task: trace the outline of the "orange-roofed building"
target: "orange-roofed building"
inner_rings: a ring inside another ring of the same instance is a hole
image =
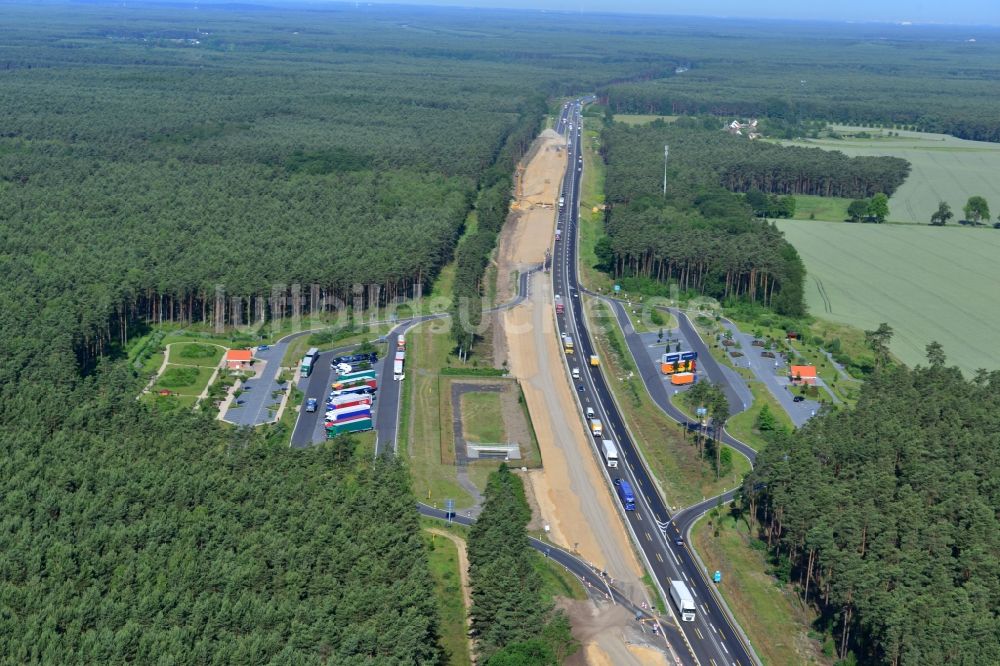
[[[227,368],[233,370],[240,370],[248,368],[253,358],[253,353],[251,350],[237,349],[227,350],[225,358]]]
[[[791,365],[789,375],[793,385],[803,384],[814,385],[817,379],[817,375],[815,366],[809,365]]]

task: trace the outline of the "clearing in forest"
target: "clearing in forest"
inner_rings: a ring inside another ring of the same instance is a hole
[[[917,223],[928,223],[940,200],[949,203],[955,215],[954,223],[963,216],[962,209],[971,195],[983,196],[995,210],[1000,210],[1000,179],[995,177],[1000,170],[1000,144],[965,140],[941,134],[833,126],[845,139],[810,139],[784,143],[840,151],[849,156],[894,156],[909,160],[912,172],[890,200],[889,221]],[[817,212],[816,219],[825,219]]]
[[[969,372],[979,368],[998,369],[1000,358],[995,345],[996,331],[1000,329],[1000,310],[992,305],[1000,288],[1000,231],[989,229],[955,228],[906,225],[852,224],[779,220],[778,225],[801,255],[807,269],[806,294],[811,314],[864,329],[873,329],[885,321],[896,331],[891,344],[892,352],[908,365],[926,363],[925,346],[933,340],[942,344],[950,362]]]

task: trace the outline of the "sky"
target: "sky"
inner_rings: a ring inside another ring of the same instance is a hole
[[[396,4],[443,5],[545,9],[569,11],[709,16],[833,20],[837,21],[938,23],[972,25],[1000,25],[1000,0],[748,0],[709,0],[703,3],[696,0],[376,0]]]

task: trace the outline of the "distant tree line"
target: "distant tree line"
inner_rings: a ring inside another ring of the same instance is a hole
[[[975,664],[1000,663],[1000,615],[1000,530],[996,509],[1000,502],[996,473],[1000,460],[997,419],[1000,373],[981,371],[969,382],[957,368],[946,367],[944,353],[936,342],[928,346],[929,366],[912,370],[886,364],[889,328],[884,326],[866,336],[876,355],[876,370],[863,387],[856,409],[823,412],[794,434],[771,430],[769,445],[759,454],[756,467],[743,484],[743,506],[748,521],[766,543],[779,579],[796,584],[802,600],[820,611],[819,627],[832,635],[831,648],[839,658],[871,665]]]

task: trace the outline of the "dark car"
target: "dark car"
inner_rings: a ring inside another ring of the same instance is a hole
[[[684,546],[684,541],[683,536],[679,535],[677,535],[674,539],[675,546],[682,547]]]
[[[270,346],[266,344],[262,344],[257,347],[257,351],[262,351],[260,352],[266,351],[270,349]]]
[[[805,400],[804,396],[798,395],[793,397],[793,402],[802,402]]]
[[[309,398],[306,403],[306,412],[315,412],[317,408],[317,400],[314,398]]]
[[[579,392],[583,392],[584,390],[584,385],[580,384],[578,384],[577,387],[577,391]]]
[[[621,478],[615,478],[614,481],[614,485],[616,486],[620,486],[622,481]]]

